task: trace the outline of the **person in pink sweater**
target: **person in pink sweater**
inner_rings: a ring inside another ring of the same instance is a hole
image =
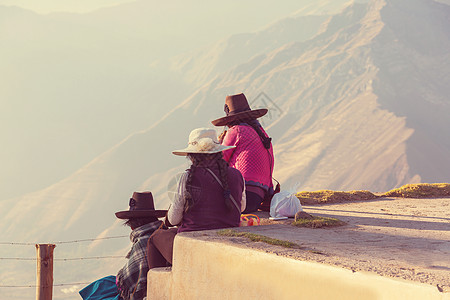
[[[271,139],[265,131],[257,119],[263,116],[267,113],[267,109],[258,109],[252,110],[249,105],[245,95],[242,93],[235,95],[227,96],[225,100],[225,109],[226,116],[212,121],[212,124],[216,126],[227,126],[228,130],[224,131],[220,138],[221,144],[225,146],[235,146],[234,149],[223,151],[223,157],[229,163],[231,167],[238,169],[244,177],[246,190],[247,207],[243,213],[250,213],[261,209],[267,212],[270,208],[270,199],[274,192],[272,181],[272,176],[274,165],[274,159]]]

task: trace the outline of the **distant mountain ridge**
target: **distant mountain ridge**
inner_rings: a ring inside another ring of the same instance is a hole
[[[201,88],[148,130],[132,135],[70,177],[40,192],[28,195],[22,199],[47,199],[49,205],[54,205],[48,199],[77,191],[81,194],[73,198],[75,211],[85,212],[78,205],[85,202],[86,209],[92,209],[88,203],[92,202],[91,193],[99,194],[94,198],[108,202],[112,195],[117,195],[116,199],[126,198],[130,192],[141,186],[150,176],[163,173],[184,163],[171,155],[170,151],[184,144],[191,129],[197,126],[208,126],[209,120],[224,114],[221,110],[224,95],[243,90],[251,100],[263,90],[284,113],[276,120],[265,120],[269,132],[274,139],[276,158],[275,176],[287,187],[299,182],[299,189],[367,189],[375,191],[385,191],[412,181],[421,181],[423,176],[430,181],[435,181],[423,175],[428,169],[411,172],[407,152],[407,143],[418,129],[407,125],[408,121],[418,121],[388,110],[379,104],[379,100],[389,101],[388,94],[382,94],[382,86],[388,86],[390,91],[398,91],[392,85],[393,81],[383,82],[382,63],[392,64],[391,56],[383,60],[391,44],[383,32],[388,29],[380,16],[396,10],[396,6],[386,6],[383,1],[373,1],[369,4],[355,4],[327,21],[325,30],[310,40],[284,44],[275,50],[260,54],[220,75],[207,85]],[[421,66],[446,66],[447,53],[437,56],[434,52],[432,57],[427,57],[429,63]],[[440,111],[444,117],[449,104],[444,94],[431,94],[442,99],[433,112]],[[432,147],[438,148],[445,154],[448,149],[447,140],[442,139],[441,143],[434,139]],[[447,77],[440,76],[429,81],[445,90]],[[435,132],[445,132],[447,119],[434,116],[434,120],[441,122]],[[436,162],[429,160],[434,170],[447,161],[445,155]],[[182,125],[177,132],[170,129],[171,124],[190,124],[189,129]],[[444,46],[448,41],[448,35],[438,39]],[[425,128],[419,128],[422,133],[434,125],[431,121]],[[113,211],[122,207],[123,203],[117,201]],[[164,194],[164,188],[156,184],[152,187],[158,189]],[[82,192],[88,185],[92,185],[88,194]],[[439,14],[445,16],[445,10],[439,6]],[[438,179],[448,180],[443,172]],[[7,214],[13,218],[14,208]],[[431,139],[434,133],[430,132],[426,139]],[[401,1],[393,1],[400,5],[407,5]],[[433,5],[431,1],[416,1]],[[64,192],[54,192],[63,187]],[[417,97],[416,102],[421,103],[421,99]],[[445,33],[446,27],[439,29]],[[71,219],[76,220],[77,213]]]
[[[414,129],[414,133],[406,143],[406,153],[411,173],[419,174],[422,182],[429,182],[448,181],[450,176],[449,168],[450,164],[450,140],[449,136],[450,120],[450,84],[450,23],[449,19],[450,11],[450,6],[436,2],[399,0],[387,2],[386,6],[382,11],[382,20],[385,25],[373,48],[374,54],[374,61],[379,68],[380,76],[374,84],[374,89],[379,98],[380,105],[399,116],[405,117],[407,127]]]
[[[0,201],[44,188],[68,176],[85,164],[133,132],[149,127],[171,108],[194,92],[197,86],[190,84],[190,76],[171,71],[168,62],[172,57],[201,47],[235,33],[256,31],[267,23],[292,13],[306,4],[315,9],[307,0],[291,0],[280,3],[251,0],[242,3],[236,0],[223,2],[181,1],[162,2],[153,0],[137,0],[115,6],[102,8],[88,13],[61,13],[40,14],[17,7],[0,5],[0,71],[0,132],[3,142],[0,152]],[[205,77],[201,68],[189,74]],[[334,0],[333,8],[343,4],[347,0]],[[257,4],[271,9],[254,11]],[[245,62],[245,58],[239,61],[231,61],[232,65]],[[230,14],[239,21],[230,23]],[[210,69],[216,63],[205,61]],[[224,69],[214,67],[216,74]]]
[[[448,5],[426,0],[375,0],[367,3],[354,3],[341,12],[311,26],[312,33],[304,38],[293,37],[292,41],[280,39],[279,45],[251,54],[264,40],[264,34],[272,38],[270,27],[252,36],[254,44],[243,45],[240,35],[221,42],[224,48],[216,47],[220,53],[207,49],[201,53],[215,54],[214,58],[198,56],[187,58],[181,73],[199,75],[192,80],[200,87],[150,128],[130,136],[66,179],[44,190],[0,203],[1,231],[7,239],[57,239],[85,237],[86,231],[95,236],[123,234],[127,231],[114,220],[114,211],[126,208],[126,200],[134,190],[150,190],[154,192],[158,208],[167,208],[169,201],[166,194],[167,184],[171,176],[186,167],[186,161],[172,155],[170,151],[185,146],[191,128],[210,125],[210,120],[221,116],[225,95],[244,91],[251,102],[262,92],[282,110],[276,119],[265,118],[266,129],[273,139],[275,152],[275,178],[281,182],[282,189],[314,190],[323,189],[341,190],[364,189],[380,193],[411,182],[450,182],[450,147],[449,143],[450,113],[450,52],[450,10]],[[315,18],[306,15],[303,20],[280,22],[274,25],[273,32],[280,32],[279,24],[287,26],[285,32],[298,33],[298,28],[289,28]],[[215,65],[218,61],[232,63],[238,43],[250,48],[236,59],[236,65]],[[110,246],[109,250],[116,250],[126,247],[127,241],[123,241]],[[104,251],[101,245],[88,248],[91,255]],[[35,220],[36,227],[31,229],[20,226],[31,220]],[[205,73],[194,72],[205,62]],[[98,270],[83,270],[84,274],[97,274]]]
[[[245,33],[229,37],[218,42],[212,46],[205,48],[194,53],[189,53],[181,55],[172,61],[172,66],[173,70],[183,76],[187,82],[198,87],[209,81],[222,72],[227,71],[230,67],[242,64],[251,58],[271,51],[289,43],[308,40],[316,34],[320,28],[320,26],[329,16],[323,15],[318,16],[303,16],[284,19],[276,23],[264,30],[254,33]]]

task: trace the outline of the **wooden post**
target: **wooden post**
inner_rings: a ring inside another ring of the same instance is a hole
[[[37,258],[37,268],[36,291],[36,300],[52,300],[53,280],[53,251],[56,245],[52,244],[36,244]]]

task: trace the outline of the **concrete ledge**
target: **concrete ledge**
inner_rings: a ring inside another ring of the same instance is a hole
[[[262,226],[234,228],[240,232],[248,232],[296,243],[300,248],[291,249],[251,241],[247,238],[218,236],[215,230],[182,233],[175,238],[174,251],[174,264],[172,270],[152,270],[149,274],[149,299],[334,299],[411,299],[450,300],[450,234],[449,227],[450,217],[450,198],[412,199],[385,198],[370,201],[303,206],[306,212],[327,217],[338,218],[348,225],[338,227],[319,229],[292,227],[292,219],[281,221],[270,221],[267,213],[258,212]]]
[[[167,269],[155,269],[150,271],[148,275],[148,300],[155,299],[321,299],[332,300],[345,299],[406,299],[413,300],[434,299],[438,300],[450,299],[450,294],[439,292],[437,287],[421,283],[383,277],[369,272],[354,272],[350,270],[310,261],[303,261],[260,251],[223,242],[209,241],[196,237],[191,233],[183,233],[176,236],[174,247],[174,263],[171,271]]]
[[[149,270],[147,277],[148,278],[147,291],[147,299],[171,299],[172,285],[172,272],[171,268],[156,268]]]

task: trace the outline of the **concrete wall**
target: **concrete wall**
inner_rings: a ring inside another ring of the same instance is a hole
[[[390,278],[383,277],[370,273],[358,272],[309,261],[302,261],[220,242],[202,240],[193,237],[187,232],[176,237],[174,247],[174,259],[172,268],[159,268],[148,271],[148,300],[161,299],[173,300],[178,299],[295,299],[357,300],[386,299],[430,300],[437,299],[441,300],[450,299],[450,294],[439,292],[437,288],[429,285]]]

